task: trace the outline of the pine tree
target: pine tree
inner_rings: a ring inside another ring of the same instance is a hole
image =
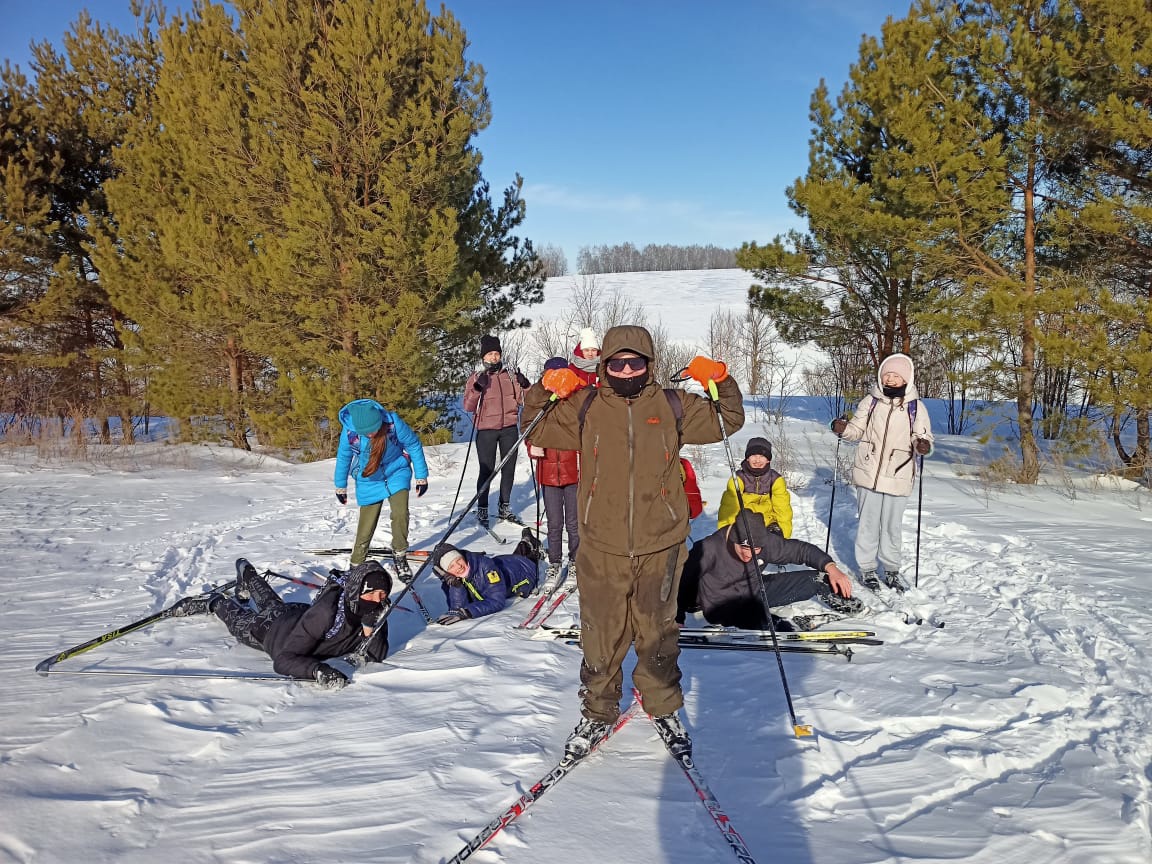
[[[1065,172],[1070,191],[1056,217],[1060,220],[1060,253],[1082,269],[1091,298],[1075,348],[1093,370],[1091,393],[1094,402],[1110,409],[1114,447],[1133,477],[1144,477],[1152,466],[1152,280],[1152,169],[1152,88],[1147,71],[1152,67],[1152,9],[1145,0],[1079,0],[1076,26],[1068,35],[1069,73],[1064,89],[1045,101],[1045,108],[1076,137],[1075,172]],[[1135,418],[1136,446],[1130,453],[1120,438],[1120,420],[1129,411]]]
[[[32,68],[36,77],[31,81],[7,65],[0,74],[0,99],[5,115],[0,144],[3,190],[0,194],[0,265],[8,276],[9,291],[3,316],[8,359],[25,370],[20,406],[13,407],[33,414],[47,412],[79,418],[95,417],[102,439],[110,438],[109,415],[119,415],[123,440],[133,441],[132,411],[135,393],[120,334],[128,323],[110,302],[88,249],[91,219],[105,212],[103,184],[115,172],[111,151],[123,139],[127,117],[150,68],[147,41],[95,25],[83,14],[65,37],[63,54],[46,43],[34,46]],[[73,432],[83,435],[83,424],[76,422]]]
[[[175,411],[224,414],[238,446],[249,422],[271,442],[323,449],[334,444],[333,416],[346,400],[370,395],[404,411],[417,427],[432,421],[429,396],[444,363],[480,326],[507,325],[512,302],[538,300],[541,292],[533,250],[509,234],[524,217],[516,185],[498,210],[491,206],[472,139],[489,119],[481,69],[465,59],[466,36],[448,12],[433,17],[421,2],[242,0],[231,17],[224,7],[205,2],[161,33],[164,61],[149,118],[122,156],[137,183],[119,182],[111,192],[120,242],[103,248],[107,271],[116,268],[116,297],[132,310],[150,355],[162,364],[166,403]],[[162,356],[177,323],[180,357]]]

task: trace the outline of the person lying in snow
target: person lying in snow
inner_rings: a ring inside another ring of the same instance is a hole
[[[737,513],[734,524],[719,529],[693,546],[681,574],[677,620],[683,623],[687,612],[701,611],[710,624],[749,629],[765,629],[768,625],[760,587],[762,580],[769,607],[782,606],[814,598],[840,614],[855,614],[864,608],[859,598],[852,598],[851,581],[829,556],[818,547],[804,541],[787,539],[768,529],[761,514],[745,509]],[[766,564],[798,564],[813,568],[816,572],[763,572]],[[777,630],[792,630],[791,621],[773,617]]]
[[[311,604],[284,601],[248,561],[240,558],[237,562],[238,577],[234,597],[217,592],[195,600],[198,606],[189,613],[215,614],[239,642],[271,655],[276,673],[300,679],[315,680],[327,689],[339,689],[349,683],[346,675],[323,661],[348,655],[360,647],[386,608],[392,585],[391,577],[378,561],[369,561],[352,567],[342,579],[333,579],[316,595]],[[387,629],[373,643],[368,658],[374,662],[382,662],[388,654]]]
[[[492,556],[455,547],[448,544],[440,545],[433,553],[434,571],[442,581],[442,586],[450,611],[438,618],[436,624],[449,625],[501,611],[510,597],[528,597],[538,585],[541,544],[529,528],[525,528],[522,537],[513,554]]]

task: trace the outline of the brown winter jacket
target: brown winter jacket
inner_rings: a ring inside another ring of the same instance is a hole
[[[608,386],[604,362],[615,353],[629,349],[653,360],[654,349],[650,333],[640,326],[613,327],[605,334],[599,372],[601,385],[590,405],[581,432],[579,414],[588,390],[580,390],[551,408],[530,436],[535,446],[581,450],[578,500],[581,542],[613,555],[650,554],[682,543],[689,534],[688,505],[678,459],[680,444],[701,444],[721,441],[721,430],[714,408],[706,398],[683,392],[682,440],[677,441],[676,418],[659,384],[650,381],[635,399],[621,398]],[[741,391],[730,376],[716,385],[726,429],[730,435],[743,427],[744,417]],[[551,394],[537,383],[525,395],[525,423],[532,421],[548,404]]]
[[[479,371],[470,376],[465,386],[463,397],[463,407],[466,412],[475,413],[475,429],[480,430],[497,430],[518,424],[518,408],[523,402],[524,390],[516,380],[515,372],[503,367],[501,370],[488,376],[489,384],[482,394],[474,387]]]

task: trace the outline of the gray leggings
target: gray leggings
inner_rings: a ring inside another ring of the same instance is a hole
[[[574,483],[563,486],[543,486],[543,497],[548,526],[547,533],[548,559],[550,564],[560,564],[562,560],[563,542],[563,533],[567,532],[569,561],[573,561],[579,544],[577,494],[578,484]]]

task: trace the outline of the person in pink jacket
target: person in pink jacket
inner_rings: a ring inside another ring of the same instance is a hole
[[[502,458],[514,450],[519,438],[518,423],[524,392],[531,384],[519,370],[510,371],[502,364],[502,349],[498,337],[486,335],[481,338],[481,357],[484,367],[470,376],[465,386],[463,397],[463,409],[473,414],[476,432],[476,450],[480,468],[477,483],[477,491],[482,490],[495,471],[497,447]],[[498,519],[524,524],[511,510],[510,499],[515,473],[515,455],[503,465],[500,481]],[[489,528],[488,494],[486,490],[478,500],[476,516],[482,527]]]
[[[933,439],[928,412],[921,405],[914,381],[914,364],[909,356],[897,353],[883,359],[877,373],[877,383],[859,405],[851,420],[841,417],[832,421],[831,428],[841,439],[858,442],[851,478],[857,489],[859,518],[855,543],[856,558],[863,586],[875,591],[881,587],[877,567],[884,566],[884,584],[899,591],[907,588],[899,575],[902,557],[902,518],[916,477],[916,458],[931,454]]]

